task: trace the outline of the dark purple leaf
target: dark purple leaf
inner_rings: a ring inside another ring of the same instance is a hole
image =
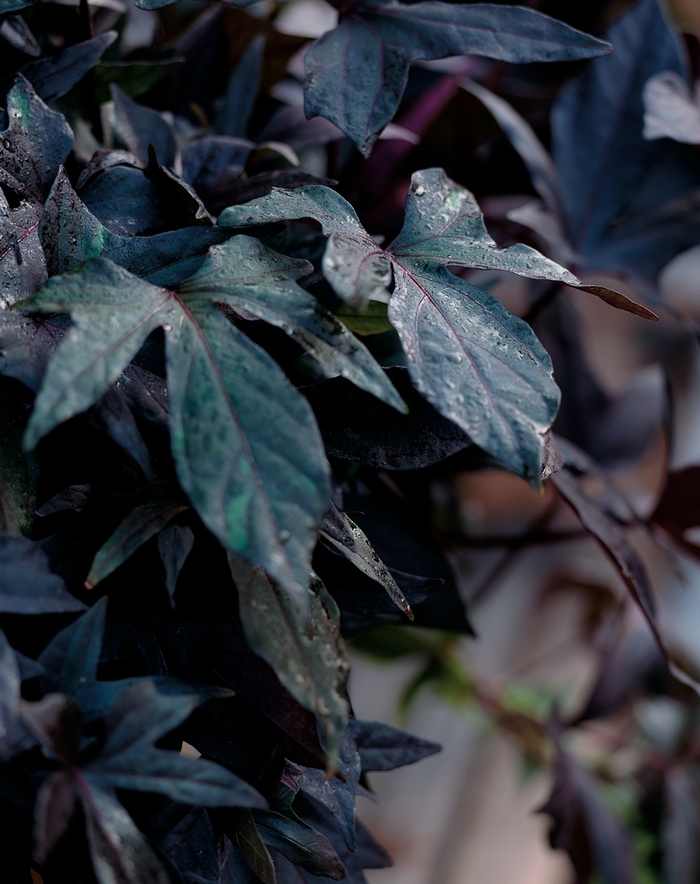
[[[153,145],[160,163],[165,166],[171,167],[175,165],[177,157],[177,147],[173,129],[161,114],[137,103],[124,94],[114,83],[110,88],[115,109],[115,125],[117,131],[131,153],[145,166],[149,163],[149,145]]]
[[[25,614],[39,614],[77,612],[86,609],[83,604],[67,592],[63,580],[49,570],[47,557],[40,545],[23,537],[0,533],[0,611],[4,613]]]
[[[0,24],[0,40],[6,43],[14,49],[31,57],[37,57],[41,55],[42,50],[24,19],[19,15],[11,15],[2,20]]]
[[[328,778],[325,772],[311,768],[305,769],[301,783],[301,791],[315,799],[331,812],[349,850],[354,851],[356,847],[355,798],[361,774],[361,757],[354,738],[354,729],[350,724],[340,742],[339,753],[338,771],[334,777]]]
[[[204,759],[192,759],[176,751],[156,749],[152,744],[181,724],[205,698],[194,695],[165,696],[158,691],[153,681],[142,678],[139,682],[123,689],[111,705],[106,718],[107,737],[98,757],[82,765],[82,774],[89,783],[104,789],[120,789],[159,792],[180,803],[215,806],[265,807],[265,801],[253,788],[225,768]]]
[[[471,440],[458,426],[439,414],[412,386],[406,368],[392,367],[387,370],[388,377],[409,407],[409,414],[403,415],[339,378],[332,379],[304,388],[303,392],[312,405],[329,455],[361,463],[381,469],[418,469],[438,462],[470,446]]]
[[[325,769],[327,764],[325,754],[320,744],[315,716],[298,703],[280,682],[271,666],[253,652],[245,639],[239,621],[229,621],[211,633],[210,665],[214,675],[247,701],[273,725],[284,741],[287,756],[303,764]]]
[[[228,238],[227,232],[217,227],[189,227],[148,236],[123,236],[110,232],[88,210],[74,191],[66,173],[62,169],[47,201],[40,225],[40,233],[47,259],[50,275],[63,273],[74,268],[88,259],[100,255],[107,257],[139,276],[157,285],[174,286],[191,274],[201,265],[209,247]]]
[[[639,196],[639,187],[652,177],[652,170],[663,161],[671,142],[646,141],[643,137],[643,88],[649,77],[660,71],[671,70],[685,76],[686,70],[679,36],[673,32],[658,0],[640,0],[618,18],[606,34],[615,51],[608,57],[596,59],[564,90],[553,110],[553,150],[561,186],[562,202],[570,239],[576,250],[587,256],[602,244],[610,224]],[[665,197],[680,196],[686,183],[680,166],[673,190],[666,189]]]
[[[18,380],[34,392],[39,390],[47,365],[65,334],[64,328],[50,321],[30,318],[14,312],[0,311],[0,373]]]
[[[230,77],[223,105],[214,124],[214,130],[217,135],[244,139],[247,134],[249,121],[259,89],[266,38],[264,34],[257,34],[239,60],[236,68]]]
[[[661,652],[675,678],[700,693],[700,685],[675,664],[660,632],[656,619],[656,608],[647,572],[639,555],[627,538],[622,523],[630,514],[628,505],[613,488],[600,499],[595,499],[586,487],[587,471],[585,467],[588,460],[569,445],[565,450],[567,458],[564,468],[552,475],[550,480],[576,513],[585,529],[595,538],[615,567],[645,618]],[[593,474],[593,478],[602,478]]]
[[[700,545],[685,535],[691,529],[700,526],[700,466],[691,466],[668,474],[664,490],[650,520],[665,530],[683,550],[696,558],[700,558]]]
[[[608,53],[609,48],[606,44],[539,13],[519,7],[498,8],[491,4],[456,5],[438,2],[404,4],[390,1],[358,3],[341,16],[338,27],[316,41],[306,55],[305,107],[308,118],[320,114],[333,122],[350,137],[366,156],[379,134],[395,115],[405,88],[411,63],[419,59],[437,59],[451,56],[478,54],[510,62],[534,62],[583,59]]]
[[[116,164],[89,178],[84,186],[79,189],[79,195],[85,206],[110,232],[124,236],[145,235],[166,227],[169,220],[159,196],[159,188],[155,183],[147,178],[142,169],[120,164]]]
[[[95,66],[105,51],[117,38],[117,31],[108,31],[103,34],[86,41],[68,47],[55,54],[30,63],[21,68],[20,72],[32,85],[38,96],[48,104],[65,95]]]
[[[169,593],[172,599],[175,592],[179,575],[194,543],[194,534],[188,526],[170,525],[161,530],[158,536],[158,548],[165,570],[165,582]]]
[[[34,293],[47,278],[46,264],[39,237],[40,208],[29,203],[23,203],[15,209],[10,209],[5,195],[0,190],[0,308],[5,308]]]
[[[86,824],[86,829],[92,862],[99,876],[100,884],[167,884],[173,883],[142,833],[138,829],[129,815],[110,791],[94,786],[86,786],[80,795]]]
[[[540,812],[548,814],[554,822],[549,835],[551,847],[567,851],[574,866],[577,884],[588,884],[593,873],[597,873],[603,884],[634,884],[635,878],[631,837],[624,825],[606,806],[599,793],[599,787],[592,775],[560,750],[555,761],[553,791]]]
[[[362,721],[352,718],[350,722],[349,728],[354,737],[360,756],[362,772],[390,770],[413,763],[441,751],[441,747],[437,744],[417,737],[382,723]]]
[[[6,638],[4,633],[0,630],[0,761],[5,762],[17,753],[32,746],[35,742],[19,719],[19,710],[21,677],[16,655]]]
[[[136,508],[122,522],[114,533],[96,555],[86,581],[87,587],[92,588],[104,579],[129,558],[139,548],[158,533],[177,515],[189,507],[186,502],[166,498],[153,500]]]
[[[263,884],[276,884],[275,872],[271,857],[256,825],[252,812],[248,809],[230,810],[226,816],[226,831],[232,842],[238,849],[251,869]]]
[[[322,834],[309,826],[272,811],[254,811],[253,816],[257,829],[266,845],[278,851],[291,862],[301,866],[313,875],[322,876],[338,881],[346,877],[346,870],[329,840]]]

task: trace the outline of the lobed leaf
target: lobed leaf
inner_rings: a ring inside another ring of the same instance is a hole
[[[205,294],[213,300],[227,305],[243,315],[256,317],[283,330],[302,345],[329,377],[340,375],[400,411],[406,411],[406,406],[386,375],[362,343],[356,339],[332,313],[321,306],[315,297],[300,287],[295,280],[310,274],[312,267],[306,262],[281,256],[251,237],[237,236],[221,246],[212,248],[207,259],[198,272],[179,288],[182,293],[197,292],[198,297]]]
[[[73,144],[73,135],[63,116],[53,111],[39,98],[29,82],[19,74],[15,84],[7,96],[8,127],[0,134],[0,184],[9,188],[21,199],[34,204],[42,204],[61,165],[65,160]]]
[[[435,1],[406,4],[389,0],[356,3],[340,17],[339,26],[313,43],[306,56],[305,109],[308,118],[319,114],[330,120],[351,138],[362,153],[368,155],[379,134],[394,117],[405,89],[411,63],[419,59],[436,59],[460,55],[481,55],[512,63],[572,60],[607,54],[611,48],[605,43],[530,9],[482,4],[456,5]]]
[[[264,807],[266,802],[252,787],[225,768],[207,760],[189,758],[176,751],[157,749],[152,744],[182,723],[203,700],[203,696],[189,695],[163,696],[150,679],[142,679],[125,688],[118,694],[110,708],[106,719],[107,737],[98,757],[82,766],[82,774],[91,785],[110,790],[119,789],[158,792],[178,802],[203,806]]]
[[[47,260],[50,275],[64,273],[94,257],[103,256],[156,285],[175,286],[199,268],[209,247],[228,238],[228,233],[217,227],[187,227],[148,236],[123,236],[110,231],[88,211],[73,189],[65,170],[61,169],[48,198],[40,224],[40,234]]]
[[[271,357],[234,327],[211,302],[213,296],[193,285],[179,293],[150,285],[100,257],[74,273],[48,282],[23,308],[72,313],[74,323],[63,346],[53,358],[27,430],[26,443],[30,448],[56,425],[90,406],[118,377],[151,332],[160,325],[166,329],[171,444],[181,484],[204,521],[226,547],[262,565],[305,606],[311,552],[327,498],[327,464],[309,404],[294,389]]]

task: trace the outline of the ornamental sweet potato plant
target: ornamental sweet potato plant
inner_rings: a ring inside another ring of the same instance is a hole
[[[668,313],[687,338],[697,334],[693,319],[660,299],[658,274],[671,259],[700,240],[697,211],[700,166],[692,141],[691,50],[656,0],[626,4],[495,4],[384,0],[335,3],[338,25],[313,41],[284,32],[285,3],[175,3],[164,0],[76,4],[0,0],[0,695],[0,783],[2,880],[88,884],[261,884],[365,879],[363,870],[387,867],[391,858],[356,818],[355,797],[372,786],[366,774],[418,762],[440,746],[352,713],[346,640],[377,656],[421,656],[426,666],[403,700],[429,684],[451,698],[477,703],[554,776],[552,845],[570,851],[579,881],[632,882],[635,858],[624,822],[601,798],[601,782],[567,751],[566,734],[588,718],[610,715],[638,688],[613,681],[625,662],[603,661],[600,684],[578,720],[517,714],[461,670],[455,636],[474,634],[445,551],[469,536],[434,517],[428,490],[454,473],[505,470],[573,512],[614,564],[659,649],[649,658],[692,717],[698,710],[693,664],[678,657],[657,621],[652,585],[627,529],[699,554],[683,532],[699,522],[697,468],[670,477],[652,515],[644,520],[611,483],[609,469],[641,456],[649,439],[632,424],[605,435],[616,405],[594,383],[570,318],[570,299],[598,298],[644,327]],[[521,276],[530,304],[517,316],[490,292],[493,274]],[[530,196],[487,227],[478,199],[509,192]],[[673,129],[649,80],[680,93],[689,123]],[[459,101],[474,125],[458,151],[438,131],[459,114]],[[557,539],[546,518],[502,545],[515,548]],[[507,81],[533,86],[527,120],[504,97]],[[681,739],[667,765],[695,774]],[[624,289],[589,281],[595,269],[624,278]],[[435,64],[458,56],[460,67]]]

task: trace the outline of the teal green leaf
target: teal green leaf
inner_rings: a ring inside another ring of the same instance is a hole
[[[442,169],[433,168],[414,173],[407,197],[404,227],[387,251],[404,264],[418,265],[435,262],[441,264],[491,270],[506,270],[527,278],[546,280],[592,293],[618,308],[652,320],[657,318],[655,314],[621,294],[601,286],[590,286],[581,282],[574,274],[529,246],[517,244],[501,249],[488,233],[481,211],[473,195],[467,190],[449,179]]]
[[[14,191],[19,198],[35,204],[43,202],[60,167],[71,150],[73,143],[73,134],[62,115],[51,110],[36,94],[30,83],[20,75],[7,97],[8,126],[0,135],[0,183]]]
[[[388,300],[388,291],[391,281],[391,267],[388,258],[363,228],[352,206],[332,189],[319,185],[311,185],[294,190],[274,189],[270,194],[240,206],[233,206],[224,210],[219,217],[219,224],[224,227],[239,227],[283,220],[309,218],[317,221],[329,238],[323,259],[323,271],[339,297],[355,308],[362,309],[369,299]]]
[[[310,569],[310,557],[328,497],[328,468],[322,443],[310,406],[291,384],[271,357],[229,322],[203,293],[189,293],[172,312],[166,339],[172,449],[180,482],[205,524],[225,547],[260,565],[305,607]]]
[[[162,312],[171,299],[168,291],[139,280],[122,268],[102,258],[94,259],[79,271],[51,279],[34,295],[21,303],[22,309],[54,313],[71,313],[73,323],[63,343],[49,363],[45,381],[36,399],[25,437],[25,446],[31,450],[44,435],[64,421],[88,408],[105,393],[136,354],[148,335],[163,322]]]
[[[87,588],[91,589],[103,580],[131,556],[139,548],[158,533],[178,514],[188,508],[186,503],[170,500],[155,500],[135,508],[122,522],[96,555],[85,583]]]
[[[152,330],[160,326],[165,329],[172,450],[180,483],[204,522],[226,548],[262,566],[306,609],[311,555],[329,495],[329,469],[313,413],[305,398],[293,387],[275,361],[224,317],[210,291],[162,289],[138,278],[102,257],[90,259],[77,271],[51,279],[37,294],[22,303],[23,309],[72,314],[74,324],[48,367],[24,441],[29,448],[54,427],[93,404],[119,376]]]
[[[157,285],[174,286],[198,269],[211,245],[224,241],[231,235],[218,227],[188,227],[149,236],[124,236],[109,231],[85,206],[75,192],[64,169],[61,169],[47,199],[40,226],[40,235],[46,257],[50,275],[65,273],[91,258],[102,255],[133,273]]]
[[[37,0],[0,0],[0,14],[4,14],[24,9],[34,4]]]
[[[544,435],[553,422],[559,403],[559,392],[553,380],[551,360],[528,324],[507,311],[495,298],[455,276],[434,263],[423,272],[395,267],[395,290],[389,306],[389,316],[401,339],[414,385],[436,409],[463,429],[476,444],[528,480],[538,485],[544,449]]]
[[[394,287],[387,316],[399,334],[413,384],[438,411],[466,432],[477,445],[538,486],[546,432],[555,418],[559,400],[549,357],[527,324],[509,313],[497,300],[450,273],[446,267],[455,266],[508,271],[530,278],[544,279],[592,292],[615,306],[648,318],[656,318],[649,311],[608,288],[586,286],[567,270],[524,244],[500,250],[486,230],[482,214],[472,194],[450,180],[440,168],[414,173],[407,198],[405,223],[400,234],[385,252],[363,231],[352,208],[337,193],[318,185],[291,191],[274,190],[266,197],[224,210],[222,223],[240,226],[309,217],[318,221],[329,238],[322,268],[330,283],[346,302],[357,307],[370,295],[363,276],[368,266],[383,267],[390,260]],[[386,301],[389,294],[375,290],[374,298]]]
[[[329,378],[340,375],[400,411],[406,412],[407,408],[382,369],[363,344],[312,295],[299,286],[295,280],[310,274],[313,268],[308,262],[288,258],[274,252],[252,237],[236,236],[224,244],[212,248],[204,264],[196,274],[180,286],[179,290],[185,297],[187,293],[204,293],[213,300],[230,306],[243,315],[251,315],[283,330],[305,348]]]
[[[338,761],[339,744],[348,720],[348,706],[345,698],[348,664],[344,643],[340,633],[336,606],[319,580],[310,592],[310,629],[288,595],[271,581],[262,570],[234,556],[228,556],[238,591],[240,614],[246,637],[252,648],[272,666],[281,682],[302,705],[316,714],[322,726],[331,770],[335,769]]]

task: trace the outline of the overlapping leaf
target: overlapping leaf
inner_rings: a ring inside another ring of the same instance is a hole
[[[16,83],[7,96],[8,127],[0,134],[0,183],[19,203],[11,209],[4,191],[0,196],[0,307],[5,307],[34,292],[46,278],[46,267],[38,233],[41,208],[57,172],[72,147],[73,135],[64,118],[48,108],[25,78],[19,76]]]
[[[203,700],[200,696],[184,695],[164,696],[149,679],[143,679],[121,691],[111,706],[106,719],[107,737],[98,757],[82,765],[83,775],[89,782],[107,790],[125,789],[163,793],[178,802],[198,805],[264,807],[266,803],[253,788],[224,768],[206,760],[189,758],[177,752],[158,749],[153,745],[157,740],[180,725]]]
[[[27,614],[65,613],[85,610],[85,606],[67,591],[63,580],[49,570],[47,557],[38,544],[26,538],[9,534],[0,534],[0,613]]]
[[[58,424],[91,405],[117,378],[152,331],[161,325],[166,331],[172,450],[182,487],[209,528],[227,548],[261,565],[305,607],[311,551],[327,500],[327,464],[309,405],[291,386],[273,359],[226,320],[214,303],[219,297],[194,285],[183,291],[159,288],[137,278],[103,258],[90,260],[79,272],[52,279],[26,305],[27,309],[72,313],[74,325],[51,363],[27,430],[27,444],[31,446]]]
[[[349,11],[341,15],[338,26],[315,42],[306,55],[305,108],[308,118],[320,114],[333,122],[350,137],[365,155],[369,153],[380,132],[390,122],[397,110],[406,85],[410,65],[414,60],[444,58],[449,56],[477,54],[510,62],[524,62],[573,60],[606,54],[610,46],[551,18],[520,7],[500,8],[490,4],[456,5],[433,1],[407,4],[385,0],[352,4]]]
[[[90,258],[101,255],[154,284],[169,286],[176,285],[199,268],[209,247],[228,238],[227,232],[217,227],[188,227],[149,236],[125,236],[111,232],[88,211],[75,192],[63,168],[58,175],[49,195],[41,221],[40,232],[50,274],[60,274],[72,269]]]
[[[413,614],[409,604],[393,576],[373,549],[366,535],[350,518],[331,503],[331,510],[324,520],[321,536],[322,541],[339,551],[361,571],[384,588],[399,609],[412,620]]]
[[[321,584],[310,595],[310,610],[311,630],[307,628],[302,615],[286,594],[273,584],[265,573],[239,559],[230,558],[231,568],[238,589],[240,614],[248,642],[275,670],[281,682],[300,703],[318,716],[325,735],[330,768],[334,769],[337,763],[340,741],[347,722],[348,712],[345,690],[348,672],[348,664],[337,620],[337,608]]]

